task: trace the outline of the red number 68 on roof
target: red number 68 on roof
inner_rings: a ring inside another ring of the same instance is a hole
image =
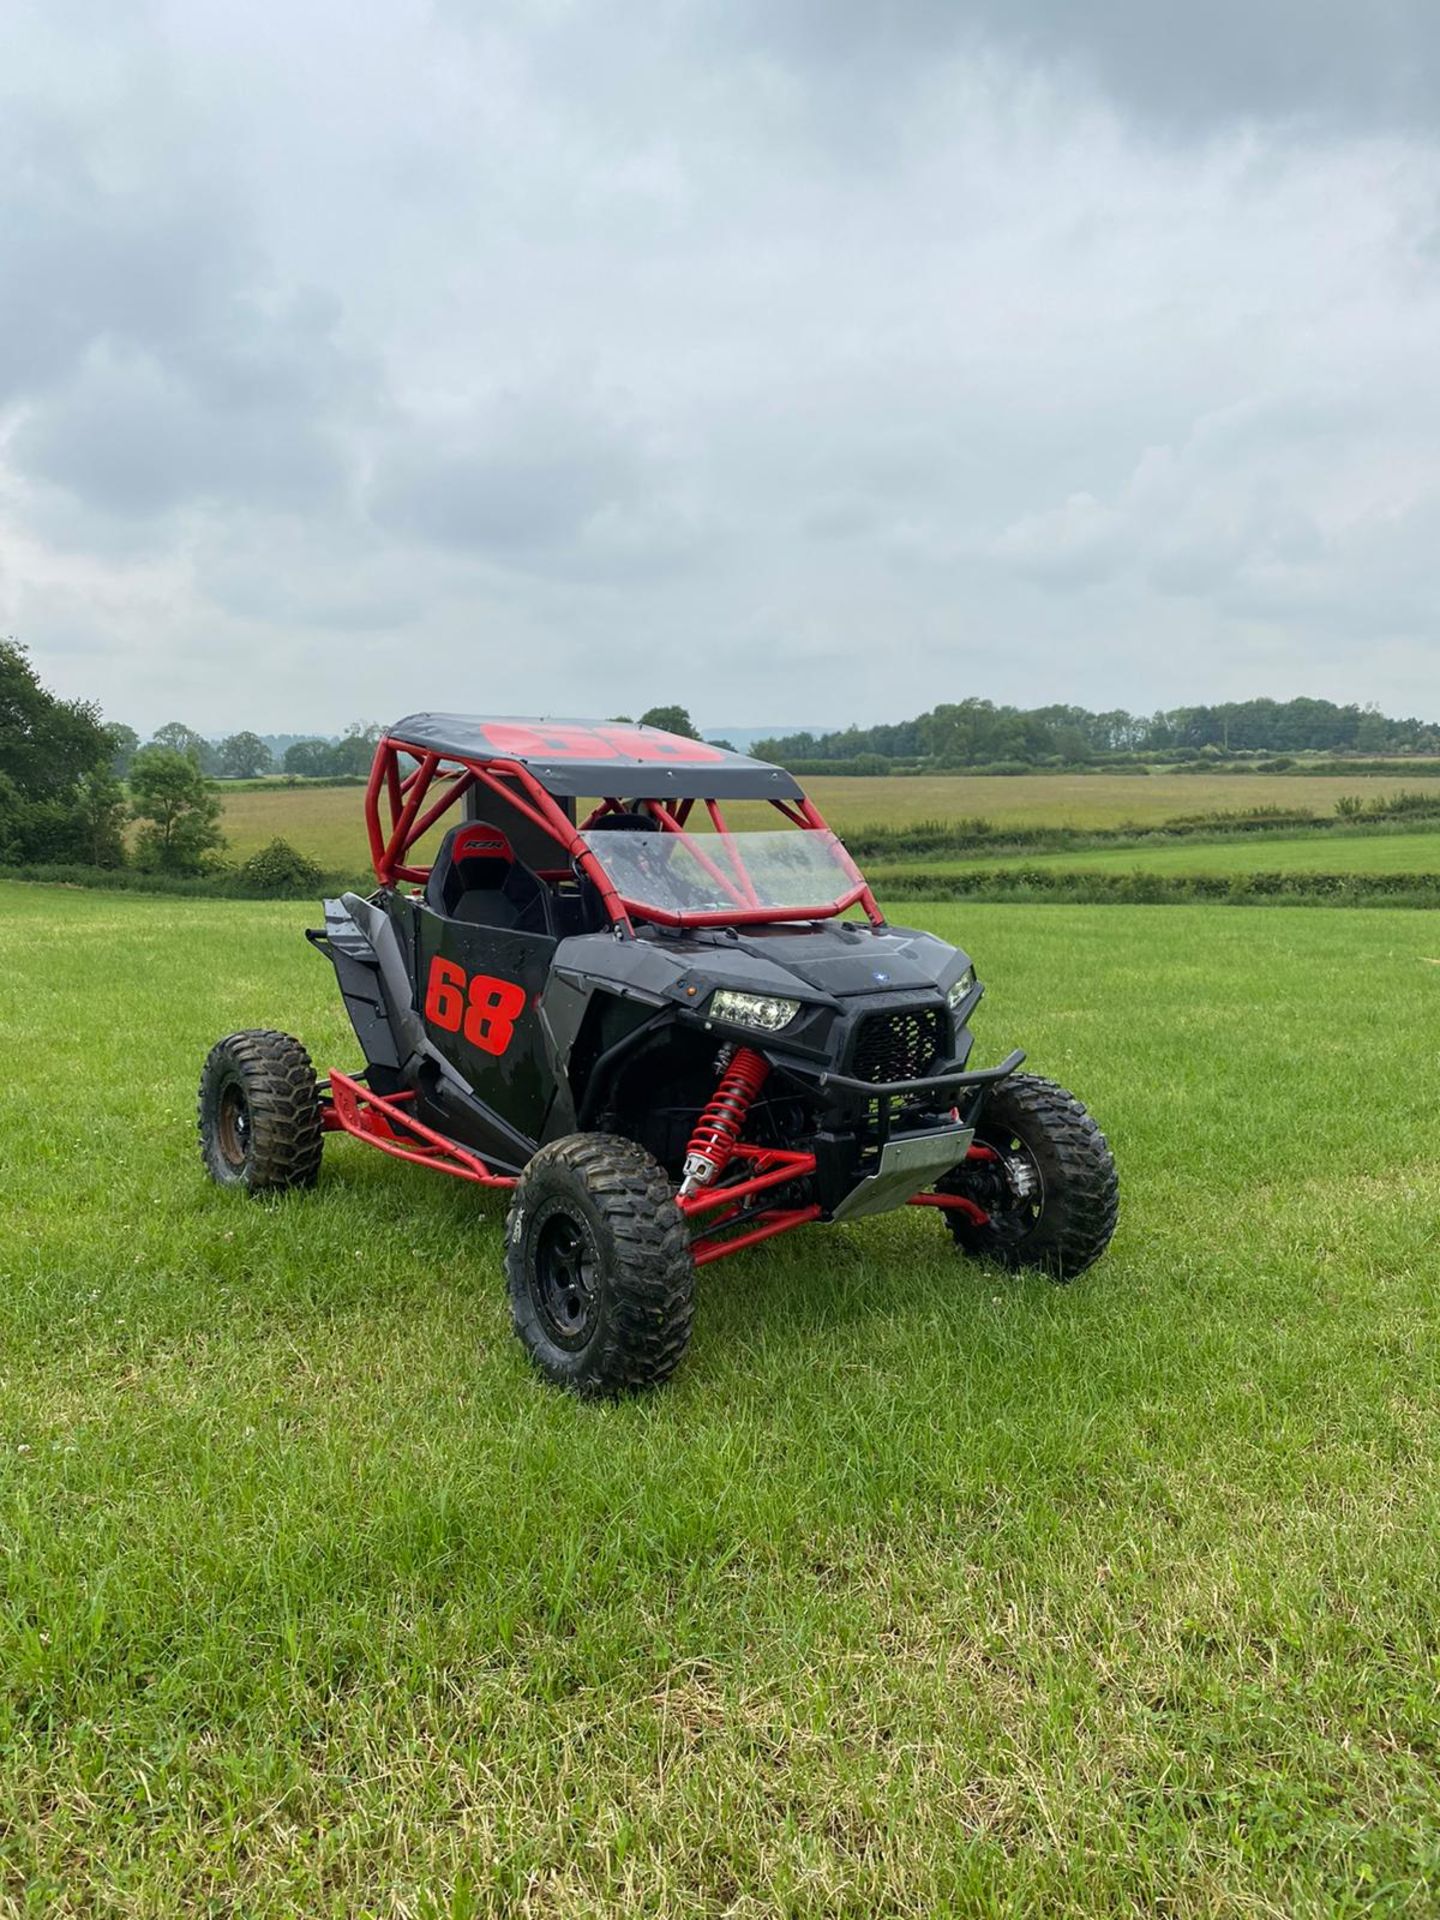
[[[724,752],[703,742],[622,723],[590,727],[567,723],[540,725],[506,722],[481,722],[479,729],[495,754],[531,758],[602,760],[620,755],[640,762],[671,761],[689,764],[714,763],[725,759]]]

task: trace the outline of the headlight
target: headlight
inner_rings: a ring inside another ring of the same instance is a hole
[[[787,1025],[798,1012],[800,1003],[796,1000],[729,990],[718,990],[710,998],[708,1014],[713,1018],[767,1032],[775,1032]]]
[[[976,982],[973,968],[968,968],[951,984],[946,993],[946,1003],[953,1014],[974,989]]]

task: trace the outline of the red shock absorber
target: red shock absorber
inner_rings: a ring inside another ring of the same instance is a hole
[[[726,1166],[731,1157],[751,1105],[761,1089],[769,1072],[769,1063],[756,1051],[744,1045],[737,1047],[710,1100],[699,1119],[688,1144],[680,1190],[681,1197],[711,1183]]]

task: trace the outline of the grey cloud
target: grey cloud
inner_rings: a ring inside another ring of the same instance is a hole
[[[4,267],[0,294],[0,402],[44,387],[73,370],[94,340],[108,338],[164,351],[205,325],[234,271],[234,209],[189,181],[147,177],[140,188],[105,187],[88,164],[83,133],[68,115],[46,113],[33,105],[0,113],[0,258]]]
[[[524,564],[553,564],[557,552],[578,549],[588,534],[603,534],[643,508],[658,482],[656,464],[637,431],[579,397],[567,405],[559,396],[508,394],[454,422],[427,429],[418,425],[382,456],[372,496],[372,512],[382,524],[443,545]]]
[[[1440,528],[1440,461],[1434,452],[1437,407],[1407,392],[1403,382],[1388,393],[1373,389],[1363,409],[1354,396],[1240,406],[1199,420],[1184,444],[1147,448],[1122,489],[1109,502],[1084,494],[1010,524],[989,546],[988,557],[1055,591],[1128,582],[1148,593],[1222,607],[1233,617],[1305,632],[1308,646],[1326,629],[1348,635],[1423,637],[1433,632],[1440,601],[1427,551]]]
[[[665,692],[707,710],[721,661],[728,718],[892,716],[964,692],[1111,703],[1302,688],[1417,707],[1440,488],[1440,421],[1427,401],[1440,322],[1434,21],[1415,6],[1270,5],[1163,9],[1134,0],[894,0],[739,0],[723,5],[570,0],[416,0],[414,7],[89,8],[30,7],[0,81],[0,617],[69,674],[90,630],[107,638],[65,685],[147,725],[183,708],[196,725],[330,726],[341,713],[473,698],[630,710]]]
[[[346,464],[333,434],[284,403],[284,382],[263,399],[243,381],[227,394],[222,380],[210,387],[151,357],[97,350],[72,384],[19,422],[8,443],[9,458],[20,475],[64,489],[89,506],[114,514],[144,516],[224,498],[312,509],[337,499],[345,484]]]
[[[1030,578],[1054,587],[1068,589],[1107,578],[1123,567],[1131,551],[1128,542],[1131,531],[1126,515],[1084,491],[1068,497],[1060,506],[1047,513],[1023,516],[1005,529],[994,543],[993,554]]]
[[[201,150],[187,171],[174,139],[120,158],[91,118],[76,107],[23,99],[0,118],[0,407],[10,403],[5,452],[14,473],[101,512],[139,518],[226,497],[306,509],[338,499],[346,483],[347,458],[336,431],[349,404],[375,401],[375,372],[337,345],[338,304],[331,294],[304,287],[279,297],[266,282],[263,260],[235,194]],[[137,83],[130,101],[137,129],[146,127],[150,93]],[[52,503],[40,511],[58,525],[65,512]]]
[[[942,61],[993,48],[1029,67],[1047,68],[1074,82],[1093,84],[1127,110],[1147,120],[1193,129],[1256,116],[1355,126],[1429,129],[1440,104],[1440,11],[1428,0],[1211,0],[1204,6],[1174,0],[908,0],[877,7],[866,0],[749,0],[730,14],[734,34],[769,48],[802,75],[857,82],[865,89],[889,75],[910,78]]]

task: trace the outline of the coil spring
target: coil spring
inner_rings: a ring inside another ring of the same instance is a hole
[[[761,1090],[770,1069],[767,1061],[754,1050],[742,1045],[736,1049],[711,1098],[700,1117],[688,1143],[682,1192],[710,1182],[723,1170],[732,1155],[751,1104]]]

